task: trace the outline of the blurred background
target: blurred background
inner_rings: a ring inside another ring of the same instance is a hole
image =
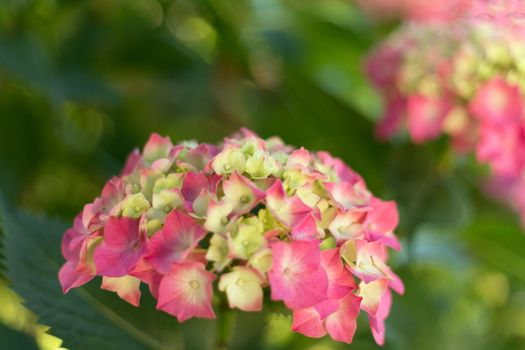
[[[382,109],[381,102],[365,78],[362,68],[365,54],[397,25],[368,20],[349,0],[193,0],[1,0],[0,7],[0,187],[5,198],[16,206],[70,223],[83,206],[97,196],[106,180],[119,172],[129,151],[144,144],[151,131],[170,136],[175,142],[188,139],[215,143],[245,125],[264,137],[279,135],[288,143],[314,150],[325,150],[343,159],[366,179],[370,189],[380,198],[397,200],[402,220],[397,233],[404,244],[401,253],[392,256],[392,264],[406,284],[406,295],[395,297],[392,313],[387,322],[386,349],[525,349],[525,237],[515,214],[477,191],[486,171],[469,158],[459,161],[449,152],[446,139],[415,147],[403,136],[390,144],[379,143],[374,137],[373,126]],[[0,272],[0,349],[59,349],[61,340],[48,334],[62,334],[23,306],[24,297],[12,292],[12,281]],[[268,349],[376,349],[365,318],[360,319],[355,341],[350,347],[327,339],[314,340],[289,332],[290,319],[283,315],[275,315],[249,325],[254,336],[249,343],[234,343],[233,348]],[[189,327],[195,337],[206,337],[202,328]],[[114,298],[120,309],[133,308]],[[5,262],[0,249],[0,271],[4,271]]]

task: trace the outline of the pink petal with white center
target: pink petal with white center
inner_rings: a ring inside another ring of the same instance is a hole
[[[280,242],[276,242],[271,244],[273,259],[272,267],[268,273],[271,289],[271,296],[273,300],[282,300],[288,308],[295,310],[312,306],[326,299],[327,295],[328,283],[327,275],[321,265],[321,256],[318,242],[292,241],[290,243]]]
[[[79,252],[78,260],[77,271],[85,273],[92,275],[96,275],[96,267],[94,261],[94,253],[95,249],[99,246],[103,238],[100,236],[96,236],[92,235],[87,238],[84,242]]]
[[[304,218],[312,212],[312,208],[303,203],[298,196],[288,197],[285,192],[280,180],[278,180],[267,190],[266,197],[266,203],[268,208],[276,218],[288,227],[293,227],[300,223]]]
[[[207,189],[210,193],[216,194],[218,182],[220,181],[221,177],[217,175],[207,175],[203,173],[192,172],[188,172],[184,178],[182,186],[181,191],[186,201],[193,203],[200,193],[202,189]]]
[[[381,346],[384,344],[385,334],[385,326],[384,322],[388,315],[389,314],[392,302],[392,296],[391,291],[387,289],[383,296],[381,301],[376,312],[376,316],[369,316],[369,321],[373,336],[377,344]]]
[[[369,242],[362,240],[355,240],[356,257],[355,264],[349,268],[360,279],[367,283],[383,278],[386,278],[390,287],[400,294],[404,294],[404,285],[398,276],[385,264],[386,256],[386,250],[384,245],[380,241],[373,242]]]
[[[88,282],[95,277],[94,275],[81,272],[78,272],[76,269],[78,261],[67,261],[61,268],[58,275],[61,286],[64,294],[70,291],[70,289],[78,287],[83,285]]]
[[[309,308],[294,310],[293,315],[292,331],[303,334],[308,337],[315,338],[319,338],[323,337],[327,333],[323,323],[318,312],[314,307],[309,307]]]
[[[114,177],[108,182],[107,182],[102,191],[101,197],[102,205],[102,211],[106,213],[111,216],[117,216],[121,208],[121,204],[126,195],[124,182],[120,178]]]
[[[385,293],[387,292],[388,288],[388,279],[380,279],[368,283],[360,282],[358,296],[362,297],[361,308],[370,315],[376,317],[377,311]]]
[[[193,317],[210,318],[215,318],[211,303],[212,293],[212,283],[216,276],[213,273],[206,271],[204,265],[200,263],[189,261],[173,264],[170,272],[162,280],[160,284],[157,308],[177,317],[179,322],[183,322],[188,319]]]
[[[521,119],[525,110],[519,87],[508,83],[502,77],[498,76],[489,81],[479,88],[475,96],[470,103],[469,108],[474,116],[485,122],[494,123],[510,123],[518,121]]]
[[[140,164],[142,159],[140,152],[138,149],[134,149],[129,155],[125,163],[125,165],[123,169],[120,174],[121,178],[122,177],[129,175],[135,171]]]
[[[149,252],[146,259],[159,273],[164,274],[169,273],[172,263],[184,260],[198,244],[205,234],[205,230],[190,216],[177,210],[173,210],[166,218],[163,228],[152,237],[149,244]]]
[[[255,184],[246,178],[240,175],[236,172],[233,172],[231,176],[226,180],[223,183],[224,198],[233,205],[233,213],[241,215],[248,212],[264,197],[265,193],[257,188]]]
[[[206,216],[206,220],[204,224],[204,228],[209,231],[216,233],[223,233],[228,231],[232,227],[235,222],[236,216],[232,215],[233,207],[232,203],[224,201],[217,202],[213,200],[208,204],[208,210]]]
[[[144,160],[151,164],[156,160],[164,158],[168,158],[173,145],[169,137],[161,137],[159,134],[153,133],[150,137],[144,148],[143,154]]]
[[[371,198],[371,195],[366,188],[363,182],[357,182],[353,184],[346,182],[341,182],[339,183],[325,183],[324,185],[328,192],[332,198],[336,203],[337,207],[341,209],[349,209],[358,206],[363,206],[368,205]]]
[[[339,252],[339,248],[334,248],[321,251],[321,264],[327,274],[328,280],[328,286],[327,295],[329,298],[336,299],[342,298],[356,289],[356,284],[352,275],[348,270],[344,268]]]
[[[317,223],[317,221],[312,214],[308,214],[303,220],[293,227],[291,231],[292,237],[296,240],[303,240],[307,241],[316,240],[319,238]]]
[[[105,276],[114,277],[118,277],[126,275],[132,270],[146,251],[146,243],[145,233],[139,230],[139,221],[131,218],[121,218],[111,217],[104,229],[104,241],[95,249],[94,257],[97,273]]]
[[[289,156],[287,161],[286,166],[290,168],[293,167],[308,168],[309,165],[312,159],[312,157],[310,153],[302,147],[300,149],[295,151]]]
[[[157,172],[161,172],[166,173],[170,169],[174,162],[174,159],[163,158],[162,159],[158,159],[153,162],[150,168],[154,171]]]
[[[337,301],[339,304],[338,310],[327,317],[325,323],[326,330],[332,339],[350,344],[352,342],[356,327],[356,321],[359,311],[359,307],[361,300],[361,298],[352,294],[348,294],[347,296]]]
[[[101,288],[107,290],[115,292],[122,299],[126,301],[132,305],[138,307],[140,299],[141,294],[140,289],[140,281],[137,277],[129,276],[115,277],[103,277],[102,280]]]
[[[525,163],[525,153],[517,150],[525,149],[525,133],[523,127],[510,123],[500,125],[482,124],[479,130],[479,138],[476,147],[476,154],[477,158],[480,162],[487,163],[491,166],[491,169],[496,175],[504,177],[517,177],[522,174]]]
[[[321,161],[324,165],[334,169],[338,176],[340,181],[352,184],[359,182],[364,182],[361,176],[354,171],[350,168],[339,158],[333,157],[329,153],[320,151],[322,152],[317,152],[317,156]]]
[[[350,239],[362,238],[364,234],[364,223],[370,210],[369,206],[361,208],[353,208],[346,210],[339,209],[335,217],[330,224],[328,228],[338,243],[346,241]]]

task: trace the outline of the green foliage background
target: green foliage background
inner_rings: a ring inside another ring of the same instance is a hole
[[[156,311],[148,294],[138,310],[120,301],[109,292],[98,291],[98,280],[63,297],[55,275],[62,261],[59,249],[60,236],[77,212],[98,194],[106,179],[119,171],[129,150],[144,143],[152,131],[171,136],[174,141],[188,139],[215,142],[245,125],[265,137],[277,134],[290,144],[329,151],[340,157],[365,177],[370,188],[381,198],[398,200],[402,220],[398,233],[404,243],[402,253],[392,256],[392,263],[407,285],[405,297],[396,297],[388,326],[386,349],[525,349],[525,236],[515,215],[479,192],[485,171],[468,158],[459,159],[449,153],[444,139],[417,148],[401,137],[390,144],[378,143],[373,136],[373,125],[382,105],[362,74],[362,61],[369,48],[386,37],[395,24],[376,24],[365,18],[348,0],[89,0],[5,0],[0,3],[0,177],[3,230],[0,249],[0,349],[34,349],[34,334],[42,347],[56,349],[56,339],[42,337],[42,326],[35,325],[36,317],[70,349],[201,349],[215,345],[216,323],[196,320],[180,325],[173,319]],[[289,333],[289,319],[282,315],[242,314],[235,323],[231,347],[235,349],[376,349],[364,317],[351,347],[325,339],[316,340]],[[11,290],[16,291],[33,314],[27,314]],[[14,206],[37,214],[19,213]]]

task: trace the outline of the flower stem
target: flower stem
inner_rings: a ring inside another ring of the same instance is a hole
[[[220,311],[217,318],[217,350],[228,350],[235,329],[236,321],[236,312],[228,307],[227,302],[223,301],[221,304]]]

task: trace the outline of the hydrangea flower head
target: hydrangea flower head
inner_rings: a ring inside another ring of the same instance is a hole
[[[102,276],[102,288],[116,293],[119,297],[135,306],[140,305],[140,284],[146,284],[157,303],[157,308],[175,317],[181,322],[193,317],[216,318],[213,306],[214,295],[222,295],[230,307],[250,312],[262,310],[265,288],[274,302],[283,302],[293,315],[293,330],[311,337],[319,337],[329,334],[334,340],[351,343],[356,326],[356,319],[361,310],[368,314],[375,339],[382,344],[384,337],[384,322],[391,304],[390,288],[401,294],[404,286],[388,266],[388,248],[400,249],[394,230],[398,222],[396,203],[379,200],[367,189],[364,180],[340,160],[324,152],[312,153],[303,148],[294,149],[276,138],[265,140],[245,129],[239,134],[227,139],[218,146],[188,142],[173,144],[169,138],[153,134],[142,152],[135,151],[131,154],[121,175],[110,180],[96,200],[85,206],[63,238],[62,251],[66,261],[58,276],[65,293],[86,283],[96,276]]]
[[[371,80],[384,97],[385,105],[384,118],[378,123],[377,134],[383,138],[390,138],[405,126],[412,142],[421,143],[446,135],[451,141],[453,149],[460,153],[473,152],[480,163],[488,165],[491,171],[490,191],[515,207],[525,223],[525,199],[515,193],[524,193],[520,186],[525,186],[525,96],[525,3],[521,0],[475,0],[461,21],[448,25],[410,24],[403,27],[392,37],[375,50],[367,63],[367,70]]]

